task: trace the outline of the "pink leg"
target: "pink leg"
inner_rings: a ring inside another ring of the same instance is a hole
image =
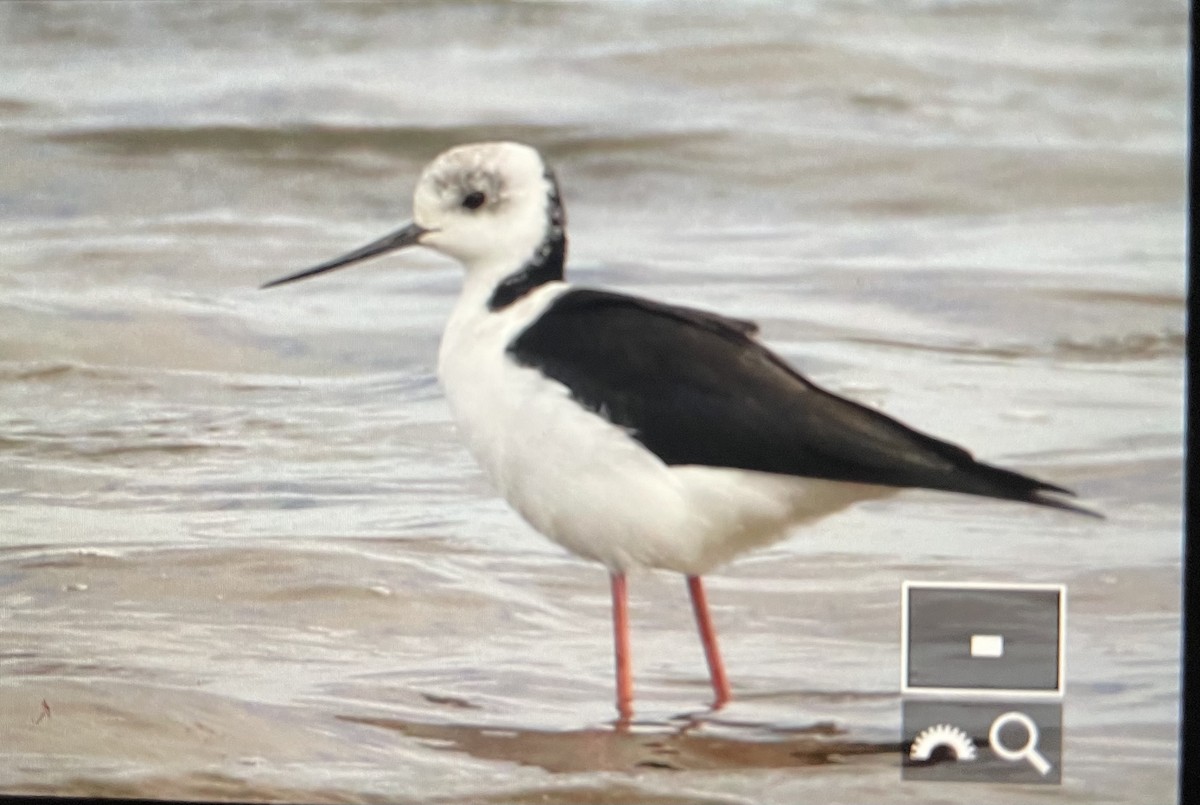
[[[616,670],[617,708],[621,721],[628,721],[632,715],[633,692],[626,581],[625,573],[611,573],[611,587]]]
[[[715,630],[710,617],[705,593],[700,576],[688,575],[687,582],[694,613],[710,673],[710,677],[715,697],[714,708],[720,708],[731,700],[731,692],[717,643]]]

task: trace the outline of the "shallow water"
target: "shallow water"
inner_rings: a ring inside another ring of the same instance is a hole
[[[1065,582],[1070,590],[1063,784],[1050,799],[1078,802],[1163,802],[1175,796],[1181,511],[1186,10],[1182,3],[912,1],[887,7],[832,0],[816,4],[511,3],[349,4],[13,4],[0,6],[0,239],[0,791],[167,797],[415,802],[1044,801],[1046,791],[1012,786],[899,783],[899,592],[903,579]],[[258,283],[340,253],[395,228],[421,165],[451,143],[513,137],[541,147],[557,168],[571,219],[573,277],[759,320],[766,340],[818,382],[1003,463],[1077,490],[1107,521],[922,492],[861,506],[713,574],[707,583],[737,699],[720,713],[708,712],[705,670],[680,578],[647,572],[631,582],[638,723],[614,731],[605,574],[536,536],[491,493],[456,438],[433,375],[438,335],[459,283],[455,266],[417,252],[295,287],[260,293]]]

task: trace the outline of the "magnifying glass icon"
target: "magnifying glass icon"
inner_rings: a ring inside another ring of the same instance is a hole
[[[1052,766],[1037,750],[1039,731],[1035,722],[1026,713],[1011,711],[997,717],[992,724],[988,736],[990,747],[998,757],[1011,762],[1026,760],[1043,776],[1049,774]],[[1027,737],[1024,744],[1015,749],[1004,744],[1000,737],[1001,730],[1011,724],[1020,725],[1026,732]]]

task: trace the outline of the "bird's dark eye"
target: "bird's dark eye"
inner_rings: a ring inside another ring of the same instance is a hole
[[[473,191],[465,196],[462,202],[463,207],[470,210],[474,210],[483,206],[487,199],[485,194],[480,191]]]

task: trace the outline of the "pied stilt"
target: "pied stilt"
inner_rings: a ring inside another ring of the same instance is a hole
[[[422,245],[456,259],[466,268],[462,293],[449,319],[439,350],[438,374],[457,425],[469,448],[501,494],[535,529],[572,552],[605,565],[611,576],[618,710],[623,721],[631,716],[633,698],[625,571],[645,566],[685,574],[718,708],[731,696],[701,580],[702,574],[749,549],[779,541],[796,524],[811,522],[855,503],[915,487],[1010,500],[1094,515],[1059,498],[1069,490],[975,460],[968,452],[818,387],[757,341],[754,323],[608,291],[575,287],[563,281],[567,244],[564,210],[555,176],[537,151],[522,144],[497,142],[458,146],[438,156],[422,173],[414,193],[414,220],[395,232],[341,257],[263,285],[272,288],[409,246]]]

